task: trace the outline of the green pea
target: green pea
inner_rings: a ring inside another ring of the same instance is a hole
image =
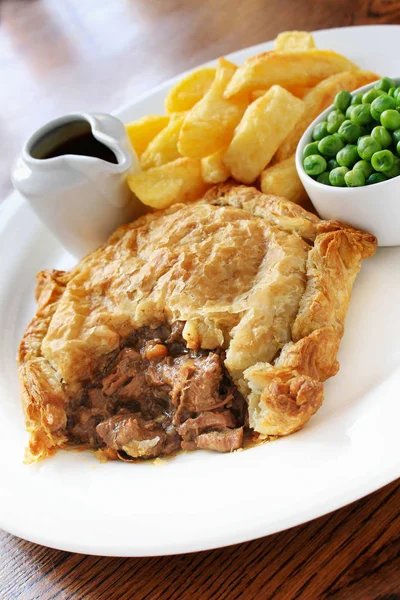
[[[361,170],[350,170],[345,174],[344,179],[347,186],[348,187],[355,187],[364,186],[365,184],[365,177]]]
[[[384,173],[390,170],[394,165],[394,156],[392,152],[388,150],[382,150],[377,152],[372,156],[371,160],[371,164],[375,171]]]
[[[390,134],[384,127],[380,126],[377,126],[373,128],[371,132],[371,136],[379,143],[382,148],[389,148],[392,142],[392,138]]]
[[[340,166],[332,170],[329,174],[329,180],[332,186],[340,187],[344,187],[346,186],[345,179],[345,175],[349,170],[348,168],[344,166]]]
[[[326,160],[322,156],[314,154],[314,155],[307,156],[304,160],[303,165],[304,169],[307,174],[311,176],[315,176],[319,175],[325,171],[327,167]]]
[[[379,113],[372,108],[371,109],[371,116],[373,117],[374,121],[380,122],[380,113]]]
[[[377,90],[382,90],[386,92],[388,92],[391,87],[396,87],[396,84],[394,80],[388,77],[383,77],[373,86]]]
[[[350,119],[354,108],[356,106],[351,104],[346,110],[345,115],[346,119]]]
[[[394,145],[397,145],[400,140],[400,129],[396,129],[396,130],[392,132],[392,138]]]
[[[320,184],[330,185],[329,175],[328,171],[325,171],[317,177],[317,182],[322,183]]]
[[[339,166],[338,162],[334,159],[330,159],[327,163],[327,170],[330,171]]]
[[[377,90],[373,88],[371,88],[371,89],[364,93],[362,97],[362,103],[365,104],[371,104],[379,95]]]
[[[359,94],[353,94],[352,96],[351,105],[357,105],[362,103],[362,99],[363,95],[362,93],[357,93]]]
[[[372,174],[374,170],[369,162],[364,160],[359,160],[361,161],[356,162],[354,166],[353,165],[353,170],[359,170],[363,172],[365,179],[366,179]]]
[[[399,156],[400,156],[400,141],[399,141],[396,146],[396,151]]]
[[[327,157],[332,158],[336,156],[337,152],[343,148],[344,144],[339,135],[337,134],[333,134],[325,137],[319,141],[318,145],[318,149],[320,153]]]
[[[371,107],[371,114],[374,119],[379,121],[381,114],[385,111],[389,109],[395,109],[396,105],[395,99],[391,97],[386,94],[380,96],[372,102]]]
[[[322,140],[322,139],[328,135],[327,126],[327,121],[323,121],[319,123],[314,127],[314,129],[312,135],[313,140],[318,141]]]
[[[313,142],[306,145],[303,151],[303,159],[313,154],[318,154],[318,142]]]
[[[344,114],[337,110],[334,111],[331,111],[328,116],[327,121],[327,128],[328,132],[332,134],[337,132],[342,123],[346,120]]]
[[[350,103],[352,99],[352,95],[347,91],[343,90],[339,92],[335,95],[334,101],[334,105],[337,110],[344,113],[350,104]]]
[[[396,157],[394,157],[394,164],[392,168],[389,171],[385,172],[385,176],[389,178],[391,178],[396,177],[400,175],[400,158]]]
[[[368,185],[369,185],[385,181],[388,179],[382,174],[380,173],[373,173],[367,178],[366,183]]]
[[[386,129],[395,130],[400,128],[400,114],[397,110],[393,110],[389,109],[384,111],[381,115],[380,119],[381,123]]]
[[[360,136],[361,132],[360,126],[354,123],[349,120],[345,120],[340,126],[338,132],[340,136],[345,142],[352,143],[356,142]]]
[[[340,166],[345,166],[349,168],[353,167],[353,166],[359,159],[359,155],[357,150],[357,146],[349,144],[342,149],[337,153],[336,158],[337,161]]]
[[[358,140],[357,144],[357,148],[359,156],[363,159],[369,161],[374,153],[380,151],[381,147],[379,143],[371,136],[363,136]]]
[[[350,119],[352,122],[361,126],[366,125],[371,122],[372,122],[372,118],[370,110],[371,106],[370,104],[363,104],[359,105],[356,105],[353,109],[351,113]]]
[[[394,97],[394,93],[396,88],[395,87],[391,87],[388,92],[388,95],[392,97]]]
[[[393,96],[396,100],[400,95],[400,86],[396,88],[393,94]]]

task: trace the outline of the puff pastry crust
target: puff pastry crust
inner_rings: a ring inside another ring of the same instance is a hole
[[[324,221],[285,199],[260,193],[255,188],[225,184],[212,189],[200,201],[149,214],[119,228],[104,245],[81,261],[71,272],[47,271],[39,273],[36,294],[38,309],[21,342],[18,358],[24,408],[30,437],[28,459],[37,459],[68,443],[66,412],[110,352],[116,351],[131,333],[141,327],[184,321],[183,337],[189,349],[224,349],[226,366],[235,384],[247,400],[250,427],[264,436],[286,435],[301,428],[322,404],[323,382],[338,371],[337,354],[353,284],[363,259],[375,253],[376,238],[335,221]]]

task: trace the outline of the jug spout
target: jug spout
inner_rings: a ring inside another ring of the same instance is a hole
[[[94,114],[84,114],[91,127],[92,135],[101,143],[112,151],[117,159],[118,169],[127,169],[131,168],[130,161],[133,165],[136,172],[139,168],[139,165],[137,156],[127,136],[125,127],[120,120],[111,115],[100,113]]]
[[[12,171],[12,180],[15,188],[27,199],[38,216],[72,254],[80,258],[106,241],[107,237],[116,227],[133,219],[143,212],[143,205],[132,195],[126,182],[127,176],[140,170],[138,159],[127,135],[123,123],[113,116],[105,114],[73,113],[49,123],[36,132],[24,145],[21,155],[17,160]]]

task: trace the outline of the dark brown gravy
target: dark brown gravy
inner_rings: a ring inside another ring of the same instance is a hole
[[[118,164],[118,161],[114,153],[106,146],[100,142],[90,133],[86,133],[68,140],[56,146],[42,158],[47,159],[53,158],[65,155],[74,155],[94,157],[114,164]]]
[[[115,154],[110,148],[99,141],[93,135],[90,123],[83,119],[77,119],[55,127],[49,130],[38,139],[34,141],[32,145],[28,150],[34,159],[44,160],[67,155],[87,156],[100,159],[113,164],[118,164],[118,160]]]

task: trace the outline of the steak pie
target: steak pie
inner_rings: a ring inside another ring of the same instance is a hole
[[[127,460],[158,457],[182,450],[209,449],[224,452],[241,448],[247,430],[263,438],[286,435],[300,429],[320,407],[323,399],[323,382],[338,371],[337,354],[354,280],[364,259],[375,253],[376,239],[371,234],[358,231],[335,221],[325,221],[284,199],[264,194],[251,187],[223,185],[211,189],[200,201],[149,214],[119,228],[103,246],[85,258],[71,272],[43,271],[38,274],[36,292],[38,310],[21,341],[18,358],[26,422],[30,434],[28,461],[47,456],[57,449],[77,446],[93,449],[106,458]]]

